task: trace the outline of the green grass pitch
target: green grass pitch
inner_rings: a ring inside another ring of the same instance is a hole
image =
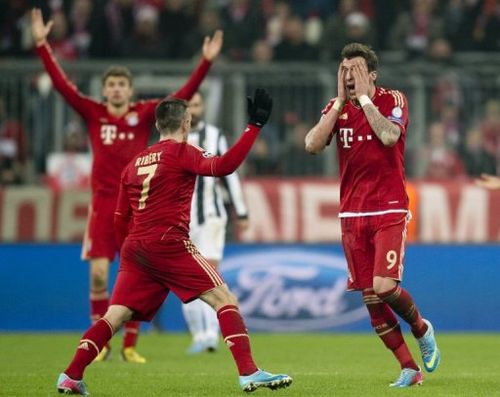
[[[395,361],[376,336],[368,334],[256,334],[252,335],[253,352],[258,365],[271,372],[286,372],[295,379],[290,388],[274,392],[259,388],[253,395],[278,397],[341,396],[370,397],[384,396],[453,397],[485,397],[500,396],[500,334],[437,334],[442,354],[442,364],[435,373],[426,374],[423,386],[396,390],[388,388],[388,384],[398,376],[399,369]],[[140,336],[139,351],[147,357],[148,363],[144,365],[134,365],[121,362],[117,357],[122,337],[115,337],[113,341],[114,354],[109,362],[93,364],[88,368],[85,378],[92,396],[210,396],[225,397],[246,395],[238,387],[236,370],[229,352],[223,345],[217,353],[191,357],[184,354],[190,340],[186,334],[165,334],[150,333]],[[72,357],[80,334],[0,334],[0,396],[57,396],[55,385],[56,378]],[[415,342],[407,337],[413,352],[419,357]]]

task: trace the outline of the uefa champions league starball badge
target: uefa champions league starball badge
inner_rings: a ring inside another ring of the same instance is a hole
[[[392,112],[392,116],[396,118],[401,118],[403,113],[401,108],[400,107],[396,107],[394,108],[393,108]]]
[[[127,124],[130,126],[136,126],[139,122],[138,114],[136,112],[132,112],[128,114],[127,113],[126,118]]]

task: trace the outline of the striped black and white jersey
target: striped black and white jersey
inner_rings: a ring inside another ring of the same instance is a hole
[[[244,219],[248,217],[247,208],[244,201],[242,188],[237,172],[221,178],[202,176],[198,176],[196,182],[192,201],[191,212],[191,224],[203,224],[208,217],[219,217],[227,221],[227,214],[224,205],[224,198],[221,183],[224,185],[229,196],[229,202],[234,208],[239,219]],[[227,140],[219,128],[201,121],[196,128],[192,129],[188,136],[188,142],[204,149],[208,152],[214,155],[223,155],[228,149]]]

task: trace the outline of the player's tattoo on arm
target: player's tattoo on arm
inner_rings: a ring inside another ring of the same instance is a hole
[[[363,107],[363,110],[370,125],[372,129],[377,136],[380,140],[385,146],[392,146],[396,144],[401,134],[400,128],[395,124],[390,121],[381,114],[376,108],[373,104],[368,104]]]

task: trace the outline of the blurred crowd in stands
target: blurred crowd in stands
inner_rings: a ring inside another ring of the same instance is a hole
[[[409,61],[420,59],[450,65],[456,52],[470,52],[500,53],[500,0],[98,0],[50,0],[40,1],[18,0],[0,0],[0,59],[34,57],[30,32],[29,11],[33,6],[42,8],[46,19],[51,18],[54,22],[49,41],[59,60],[104,59],[189,60],[198,56],[203,37],[222,27],[225,33],[223,62],[252,62],[262,64],[273,62],[325,62],[338,60],[340,49],[348,42],[356,41],[371,45],[376,51],[399,51]],[[454,78],[446,75],[436,84],[429,107],[433,121],[427,128],[428,145],[407,155],[421,158],[424,169],[412,173],[418,176],[440,179],[478,175],[482,172],[493,173],[500,171],[500,98],[492,96],[483,104],[484,112],[465,124],[461,114],[465,109],[463,94]],[[293,117],[284,123],[288,137],[286,142],[278,141],[270,131],[261,137],[248,161],[247,172],[251,175],[321,175],[324,168],[321,159],[312,158],[303,151],[303,138],[315,120],[303,120]],[[20,122],[10,120],[0,100],[0,161],[2,169],[0,184],[22,183],[20,171],[26,159],[27,147]],[[73,124],[66,135],[66,150],[87,152],[84,127]]]
[[[409,58],[429,56],[434,53],[444,54],[454,51],[500,51],[500,2],[496,0],[215,0],[50,0],[40,1],[18,0],[1,0],[0,5],[0,56],[32,56],[29,28],[29,9],[34,6],[41,7],[46,17],[54,20],[50,41],[60,59],[105,58],[187,59],[198,53],[200,39],[220,26],[226,32],[225,55],[229,61],[314,61],[336,59],[345,42],[358,41],[371,45],[375,50],[405,50]]]

